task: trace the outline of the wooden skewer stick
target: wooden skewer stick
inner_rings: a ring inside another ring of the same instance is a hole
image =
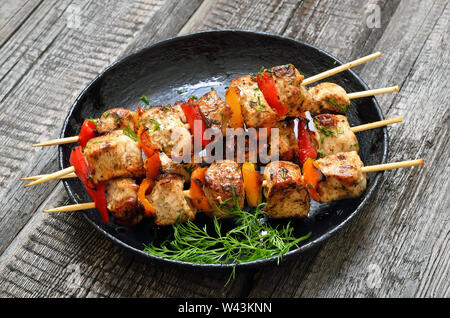
[[[34,181],[26,185],[25,184],[25,188],[39,184],[56,179],[60,178],[62,176],[75,172],[75,168],[72,166],[61,170],[44,176],[44,177]]]
[[[42,211],[45,213],[62,212],[68,212],[84,210],[90,209],[94,209],[95,207],[95,203],[93,202],[89,202],[87,203],[76,204],[64,206],[46,210]],[[188,190],[184,190],[183,193],[185,197],[190,198],[190,191]]]
[[[397,117],[380,121],[370,123],[352,127],[351,126],[350,130],[355,133],[358,132],[377,128],[400,122],[404,119],[400,116],[401,117]]]
[[[347,95],[349,99],[354,99],[372,96],[389,93],[396,92],[400,91],[399,90],[399,86],[392,86],[394,87],[389,87],[377,89],[370,90],[352,93],[347,94]]]
[[[45,213],[62,212],[64,212],[77,211],[91,209],[95,208],[95,203],[93,202],[88,202],[90,203],[85,203],[70,205],[64,206],[46,210],[42,211]]]
[[[381,56],[381,52],[377,52],[361,58],[348,63],[342,65],[327,71],[321,73],[303,80],[302,85],[305,86],[331,76],[341,72],[372,60]]]
[[[78,142],[79,137],[77,136],[71,136],[73,137],[68,137],[64,138],[56,139],[51,140],[36,144],[32,145],[32,147],[37,147],[48,146],[65,144],[69,143],[73,143]]]
[[[382,171],[401,168],[416,166],[424,165],[425,163],[424,159],[418,159],[416,160],[412,160],[400,162],[391,163],[375,165],[371,166],[364,167],[360,170],[365,173]]]
[[[20,178],[21,181],[32,181],[40,179],[45,177],[49,175],[47,174],[43,174],[45,175],[40,175],[32,176],[28,177]],[[63,175],[57,178],[61,179],[77,178],[75,177],[77,177],[75,173],[68,173],[70,174]]]

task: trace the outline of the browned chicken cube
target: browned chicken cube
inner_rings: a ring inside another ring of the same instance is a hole
[[[183,149],[192,149],[192,137],[188,129],[189,125],[184,122],[186,122],[185,117],[180,105],[177,104],[172,106],[168,105],[158,106],[151,107],[139,115],[138,123],[139,129],[143,124],[146,128],[145,133],[149,134],[151,142],[154,146],[171,157],[174,155],[180,157],[183,153]]]
[[[278,118],[277,112],[270,107],[259,88],[255,78],[249,75],[245,76],[242,76],[232,80],[230,83],[230,88],[236,87],[239,90],[241,109],[244,122],[247,127],[273,127],[275,124]]]
[[[278,142],[275,142],[276,138],[270,138],[270,147],[271,153],[273,156],[278,149],[279,159],[285,161],[295,161],[298,157],[298,144],[295,135],[294,127],[294,123],[293,119],[288,121],[281,121],[276,124],[274,128],[271,129],[271,135],[273,135],[273,130],[278,128]]]
[[[135,133],[135,115],[136,115],[134,111],[123,108],[113,108],[103,113],[99,120],[98,119],[97,131],[100,135],[104,134],[108,132],[124,128],[128,128]]]
[[[180,175],[164,174],[159,176],[152,191],[147,197],[148,201],[152,204],[156,211],[155,217],[154,221],[156,225],[163,226],[184,222],[188,220],[195,220],[196,210],[191,204],[190,199],[186,198],[183,192],[184,180]]]
[[[91,173],[90,178],[94,184],[115,178],[132,176],[137,177],[141,177],[145,175],[141,151],[137,142],[121,130],[117,130],[104,135],[90,139],[84,149],[84,153]]]
[[[300,115],[311,108],[311,104],[314,102],[306,88],[301,85],[304,78],[295,67],[293,64],[287,64],[283,65],[272,67],[268,72],[273,77],[276,89],[277,89],[279,99],[282,105],[288,108],[287,114],[283,117],[279,117],[279,121],[287,117],[300,117]]]
[[[106,188],[107,200],[107,209],[114,217],[115,223],[126,226],[134,226],[142,220],[143,216],[143,211],[139,203],[137,195],[139,187],[133,179],[129,178],[119,178],[108,181]]]
[[[289,161],[274,161],[267,165],[264,171],[263,178],[263,192],[267,202],[264,211],[267,215],[273,218],[288,218],[292,217],[301,219],[306,218],[309,212],[310,204],[310,199],[307,191],[303,185],[303,181],[301,171],[299,166]]]
[[[207,128],[214,128],[218,129],[222,132],[223,136],[226,136],[226,129],[230,127],[230,120],[232,112],[230,106],[220,99],[216,91],[214,90],[209,92],[200,98],[196,103],[199,107],[205,121]]]
[[[322,114],[317,116],[314,118],[315,130],[315,137],[317,144],[317,152],[322,157],[342,152],[359,151],[359,146],[358,141],[354,133],[353,133],[346,117],[342,115]]]
[[[235,202],[236,200],[240,208],[244,208],[245,195],[240,165],[234,161],[228,160],[222,160],[211,164],[206,171],[205,176],[205,183],[203,189],[206,197],[213,210],[212,214],[218,217],[223,218],[232,217],[232,214],[226,214],[237,209]]]
[[[173,160],[163,153],[160,153],[161,168],[162,172],[162,173],[169,174],[174,174],[182,176],[185,180],[187,182],[191,181],[190,180],[190,176],[193,170],[195,170],[200,165],[197,163],[180,163]]]
[[[315,101],[315,106],[309,110],[313,116],[314,115],[325,113],[332,113],[345,114],[350,106],[350,100],[345,90],[340,86],[336,84],[328,82],[324,82],[308,89],[309,92]]]
[[[367,183],[366,174],[362,172],[363,163],[355,150],[350,152],[343,152],[328,156],[315,161],[315,166],[320,170],[324,177],[319,183],[316,190],[322,203],[351,198],[359,197],[365,191]]]

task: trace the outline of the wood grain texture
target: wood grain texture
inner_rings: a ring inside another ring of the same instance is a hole
[[[330,297],[449,296],[449,202],[445,195],[448,191],[448,90],[448,28],[449,8],[445,1],[330,0],[318,1],[269,0],[169,1],[160,0],[105,4],[101,2],[43,2],[21,21],[0,50],[0,204],[0,253],[0,296],[38,297],[240,297]],[[79,213],[42,215],[35,211],[65,204],[68,199],[60,183],[50,184],[24,192],[17,180],[20,176],[45,173],[56,170],[56,149],[31,150],[30,144],[57,136],[66,111],[80,91],[100,71],[118,57],[157,40],[183,33],[208,29],[227,29],[231,28],[264,31],[282,34],[316,45],[346,61],[380,50],[385,54],[382,58],[355,69],[371,87],[402,85],[400,94],[376,97],[388,117],[403,116],[405,122],[390,128],[390,161],[423,157],[427,160],[427,167],[386,172],[368,207],[342,231],[322,246],[310,251],[297,260],[256,272],[242,270],[227,287],[228,273],[219,274],[188,271],[165,267],[142,260],[117,247],[91,228]],[[380,28],[368,28],[367,20],[372,5],[378,6],[381,16]],[[80,6],[82,25],[75,30],[67,28],[67,24],[78,25],[72,14]]]
[[[148,42],[160,39],[157,34],[151,32],[147,25],[167,16],[178,7],[193,11],[195,0],[188,3],[168,1],[119,2],[82,1],[78,2],[62,1],[55,2],[49,1],[41,4],[0,49],[0,107],[2,111],[0,115],[0,200],[1,204],[0,213],[0,253],[6,247],[17,232],[23,226],[54,187],[55,183],[46,184],[27,192],[18,180],[21,176],[51,172],[57,170],[56,157],[56,148],[32,149],[31,144],[58,136],[63,121],[70,106],[80,92],[102,69],[127,52],[138,33],[144,32]],[[172,26],[177,32],[184,23],[178,17]],[[186,11],[186,21],[192,12]]]

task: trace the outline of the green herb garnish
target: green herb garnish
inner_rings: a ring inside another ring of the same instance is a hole
[[[346,105],[342,105],[337,102],[336,102],[334,98],[332,98],[328,100],[329,103],[336,107],[340,107],[343,111],[345,114],[348,110],[348,106]]]
[[[317,150],[317,152],[321,157],[325,157],[327,155],[321,150]]]
[[[147,124],[146,126],[147,128],[152,130],[154,132],[159,130],[160,128],[160,124],[159,122],[152,118],[151,118]]]
[[[324,128],[316,119],[315,123],[315,127],[319,129],[322,134],[326,136],[332,136],[334,135],[333,130],[329,128]]]
[[[279,260],[294,247],[311,236],[311,232],[301,237],[295,238],[290,221],[284,225],[271,226],[268,222],[262,221],[264,216],[263,210],[266,203],[262,203],[248,212],[241,209],[233,192],[234,210],[227,212],[234,215],[235,226],[227,231],[223,230],[221,221],[214,217],[212,227],[200,226],[189,220],[185,223],[173,225],[173,238],[157,245],[153,243],[145,246],[144,252],[168,259],[203,264],[236,264],[277,256]],[[235,277],[235,266],[229,278]]]
[[[109,111],[107,112],[105,112],[103,116],[104,116],[105,119],[108,118],[108,117],[110,113]]]
[[[123,128],[123,131],[124,135],[125,135],[137,142],[138,141],[138,137],[136,133],[128,127],[124,127],[126,128]]]
[[[98,121],[94,119],[89,119],[89,123],[90,122],[96,125],[97,127],[98,125]]]
[[[146,105],[150,105],[149,99],[148,97],[144,95],[145,96],[141,96],[140,99],[140,101],[146,104]]]

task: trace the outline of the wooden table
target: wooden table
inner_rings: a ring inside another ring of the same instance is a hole
[[[450,6],[447,0],[338,0],[313,0],[305,1],[283,0],[198,0],[82,1],[9,0],[0,2],[0,297],[283,297],[450,297],[449,142],[449,30]],[[161,39],[201,30],[230,28],[262,31],[280,34],[314,44],[345,62],[381,50],[383,57],[354,69],[372,88],[400,85],[400,93],[377,97],[386,117],[403,116],[405,122],[390,127],[389,161],[424,158],[427,166],[384,172],[378,189],[367,207],[342,231],[325,243],[294,261],[256,271],[238,271],[235,280],[225,286],[229,273],[218,274],[179,270],[144,261],[128,253],[99,234],[77,213],[48,215],[41,213],[42,209],[67,204],[68,199],[61,182],[51,182],[26,190],[18,179],[23,176],[47,173],[57,170],[57,152],[54,147],[34,149],[31,144],[57,137],[68,109],[85,86],[109,64],[128,53]]]

